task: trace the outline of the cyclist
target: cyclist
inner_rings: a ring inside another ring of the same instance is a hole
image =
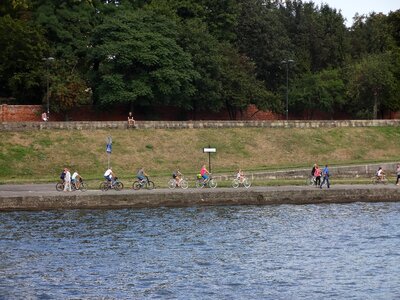
[[[71,179],[72,184],[74,184],[77,190],[79,190],[82,179],[82,178],[76,170],[75,171],[72,176]]]
[[[113,178],[115,177],[111,167],[109,167],[104,174],[104,177],[111,185],[112,186],[114,182],[113,183]]]
[[[236,175],[237,181],[238,179],[240,183],[243,183],[243,181],[245,178],[243,171],[240,169],[239,168]]]
[[[138,170],[137,174],[137,178],[138,178],[140,182],[143,182],[148,175],[146,173],[144,167],[142,167]]]
[[[382,181],[384,179],[385,175],[385,173],[381,167],[379,167],[377,173],[376,171],[376,176],[379,181]]]
[[[205,165],[203,165],[200,172],[201,177],[203,178],[204,184],[209,180],[209,176],[208,175],[210,174],[208,170],[207,170]]]
[[[183,176],[179,169],[179,167],[177,170],[173,172],[172,176],[176,183],[177,188],[178,187],[180,182],[181,182]]]

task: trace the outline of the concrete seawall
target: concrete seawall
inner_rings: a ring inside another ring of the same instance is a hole
[[[132,208],[177,207],[223,205],[259,205],[302,204],[337,203],[368,202],[395,202],[400,201],[400,188],[394,185],[352,185],[342,186],[338,185],[330,188],[319,189],[314,187],[296,186],[274,187],[258,187],[247,189],[234,189],[228,188],[206,189],[172,190],[163,189],[148,191],[138,191],[126,190],[118,192],[114,191],[103,192],[95,191],[67,193],[57,192],[14,191],[0,192],[0,211],[76,209],[109,209]]]

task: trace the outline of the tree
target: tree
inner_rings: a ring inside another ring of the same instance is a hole
[[[174,105],[179,106],[184,104],[184,100],[193,95],[195,91],[193,80],[199,76],[194,70],[190,57],[177,43],[178,33],[176,24],[162,15],[157,15],[149,10],[140,9],[132,11],[121,6],[111,15],[106,15],[102,24],[97,26],[92,37],[92,49],[90,55],[92,86],[97,103],[109,104],[116,103],[132,103],[143,106],[150,105]]]
[[[29,21],[13,19],[9,15],[0,18],[0,55],[0,96],[7,97],[16,97],[19,103],[33,102],[37,99],[37,95],[41,93],[41,82],[43,82],[45,77],[44,66],[42,59],[48,51],[48,46],[40,28],[31,24]]]
[[[272,5],[266,7],[265,1],[259,0],[247,0],[241,1],[240,10],[240,14],[238,18],[238,24],[236,28],[237,34],[236,44],[240,52],[243,53],[255,63],[255,72],[258,79],[264,81],[268,89],[276,91],[283,81],[284,76],[280,71],[280,64],[283,59],[291,55],[293,48],[288,36],[287,30],[281,20],[276,7]]]
[[[296,79],[292,85],[290,96],[290,107],[295,111],[302,113],[307,112],[309,120],[313,118],[315,112],[325,112],[331,114],[336,110],[340,109],[345,103],[345,99],[344,95],[345,91],[345,86],[340,69],[328,69],[317,73],[307,73]]]
[[[237,53],[236,49],[227,44],[223,46],[222,51],[224,55],[221,73],[222,97],[231,119],[236,119],[236,114],[238,110],[241,114],[250,104],[255,104],[259,109],[277,111],[280,109],[279,100],[275,95],[267,90],[263,82],[256,79],[254,72],[255,65],[245,56]]]
[[[351,52],[353,58],[359,59],[365,55],[375,53],[383,53],[394,49],[395,45],[394,35],[392,33],[392,29],[387,16],[373,13],[368,16],[362,15],[363,16],[356,15],[354,19],[354,23],[350,30],[351,42],[352,47]]]
[[[400,109],[400,101],[398,97],[400,90],[400,75],[399,77],[400,58],[399,53],[389,53],[371,54],[364,57],[360,62],[356,63],[350,67],[348,75],[347,94],[350,99],[350,107],[357,117],[377,119],[378,113],[387,110],[395,111]]]

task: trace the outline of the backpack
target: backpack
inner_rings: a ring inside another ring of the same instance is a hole
[[[60,179],[63,180],[64,180],[65,176],[65,172],[63,171],[60,176]]]

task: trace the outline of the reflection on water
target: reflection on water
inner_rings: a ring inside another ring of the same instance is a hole
[[[357,203],[348,205],[258,206],[175,208],[129,210],[80,210],[41,212],[18,212],[0,213],[0,299],[79,299],[176,298],[252,299],[256,298],[287,299],[333,299],[395,299],[400,297],[400,203]]]

